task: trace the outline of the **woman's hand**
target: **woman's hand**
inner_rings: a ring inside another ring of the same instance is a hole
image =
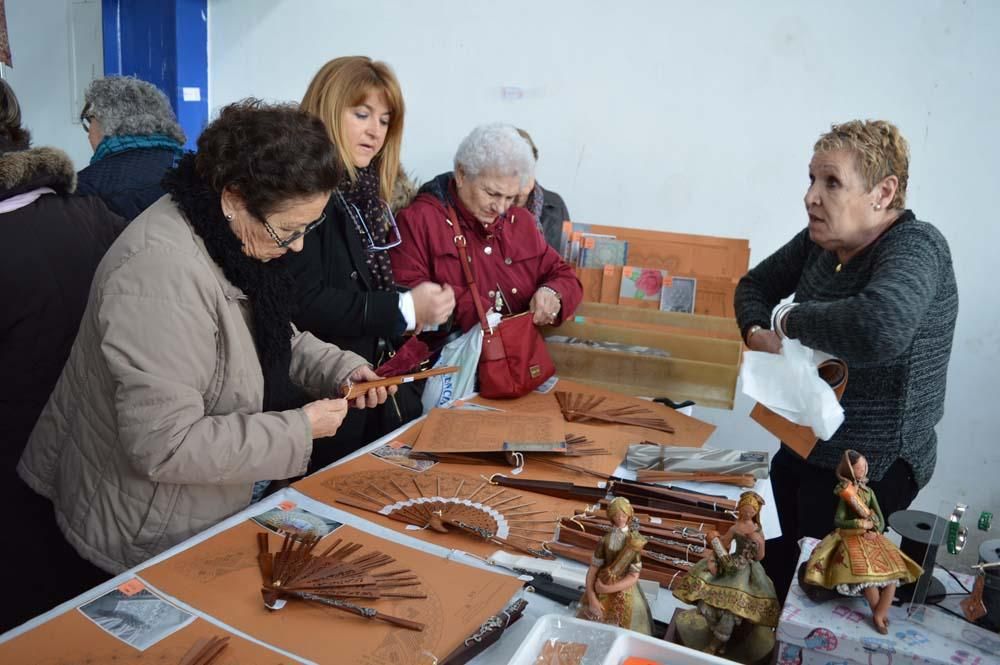
[[[352,405],[359,409],[368,408],[372,408],[385,402],[389,395],[394,395],[397,391],[397,386],[391,386],[388,388],[382,387],[369,389],[364,395],[359,396],[353,400]],[[383,378],[379,376],[368,366],[361,366],[354,371],[350,376],[351,383],[359,383],[379,380]]]
[[[348,408],[347,399],[322,399],[307,404],[302,408],[311,425],[313,439],[328,437],[334,435],[345,418]]]
[[[868,519],[863,519],[860,523],[862,529],[870,530],[874,528],[874,524],[872,520]]]
[[[761,329],[751,335],[748,345],[748,348],[754,351],[758,351],[777,354],[780,354],[781,348],[781,340],[774,331]]]
[[[529,305],[529,309],[533,314],[533,323],[538,326],[545,325],[551,325],[555,322],[561,309],[561,302],[551,289],[546,287],[540,287],[533,295]]]
[[[413,300],[416,322],[415,332],[419,334],[426,326],[438,326],[445,323],[451,315],[455,305],[455,295],[451,286],[447,284],[441,285],[431,282],[422,282],[411,289],[410,293]]]
[[[594,585],[595,592],[599,594],[607,594],[613,592],[613,585],[604,583],[599,578],[595,580]]]

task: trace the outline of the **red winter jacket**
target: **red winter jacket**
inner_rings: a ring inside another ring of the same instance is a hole
[[[466,241],[468,254],[484,308],[494,305],[498,285],[509,308],[502,311],[504,315],[528,311],[532,296],[539,287],[548,286],[560,294],[562,306],[556,320],[557,324],[572,316],[582,299],[582,287],[573,270],[543,238],[531,213],[524,208],[513,207],[486,228],[461,204],[451,183],[449,187],[450,198]],[[454,288],[456,297],[455,321],[464,332],[475,325],[478,317],[459,259],[458,251],[454,241],[455,231],[446,221],[449,216],[445,203],[432,193],[422,193],[397,215],[402,243],[390,251],[394,274],[398,284],[412,287],[424,281],[449,284]]]

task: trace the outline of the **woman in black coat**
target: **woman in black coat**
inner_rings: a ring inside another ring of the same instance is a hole
[[[298,314],[294,320],[297,326],[328,342],[361,355],[377,367],[405,342],[404,336],[447,321],[455,304],[451,287],[424,282],[403,293],[397,288],[387,250],[399,243],[399,235],[389,204],[398,174],[404,111],[402,92],[389,66],[358,55],[334,59],[322,67],[310,84],[301,106],[324,121],[346,171],[340,186],[325,208],[326,220],[315,232],[317,238],[298,254],[286,257],[298,285]],[[410,383],[380,408],[350,412],[330,445],[315,446],[309,470],[313,472],[422,414],[419,389]]]
[[[90,285],[99,262],[126,223],[97,198],[71,196],[77,183],[73,164],[63,151],[48,147],[31,148],[29,131],[21,127],[20,106],[10,86],[0,79],[0,223],[8,250],[0,266],[0,290],[4,295],[0,311],[0,424],[0,504],[17,510],[19,524],[25,525],[27,538],[17,538],[17,545],[5,547],[0,555],[0,568],[17,573],[9,576],[7,591],[18,599],[0,608],[0,633],[106,579],[106,574],[78,558],[56,527],[51,503],[26,487],[14,471],[27,440],[60,375],[74,341],[87,302]]]

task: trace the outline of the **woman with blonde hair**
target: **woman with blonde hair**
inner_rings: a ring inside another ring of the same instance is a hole
[[[301,102],[301,109],[321,119],[336,150],[342,171],[339,181],[325,208],[326,223],[317,229],[314,240],[300,253],[286,257],[296,281],[298,306],[295,325],[343,349],[354,351],[377,367],[400,346],[402,334],[445,322],[450,315],[455,301],[450,287],[424,282],[405,292],[399,292],[387,250],[400,244],[400,235],[388,202],[392,197],[399,170],[405,106],[399,82],[388,65],[363,56],[347,56],[328,61],[314,76]],[[371,411],[351,411],[331,445],[315,447],[309,471],[317,470],[421,414],[419,395],[411,385],[382,407]]]
[[[785,446],[774,456],[770,472],[783,537],[769,544],[768,569],[782,599],[787,591],[799,553],[797,542],[804,536],[821,538],[832,530],[835,505],[833,472],[847,448],[867,457],[872,486],[886,515],[907,508],[934,472],[937,446],[935,427],[943,414],[947,372],[958,309],[957,286],[948,244],[941,232],[906,208],[909,146],[897,127],[886,121],[854,120],[834,125],[815,142],[804,199],[807,226],[741,279],[735,293],[735,311],[746,345],[753,350],[779,353],[782,337],[799,340],[805,346],[844,359],[851,371],[841,402],[846,419],[832,438],[816,446],[805,461]],[[793,302],[778,304],[794,294]]]

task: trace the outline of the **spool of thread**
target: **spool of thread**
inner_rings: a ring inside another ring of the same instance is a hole
[[[901,551],[922,566],[924,571],[920,578],[913,584],[900,587],[895,596],[905,602],[911,601],[919,603],[938,600],[944,597],[945,591],[944,585],[933,576],[938,549],[944,544],[947,531],[947,520],[927,512],[914,510],[906,510],[893,513],[889,518],[889,526],[901,536]]]
[[[983,602],[987,610],[987,614],[975,623],[980,626],[993,631],[1000,630],[1000,567],[993,567],[984,569],[985,577],[983,591]],[[979,563],[995,563],[1000,562],[1000,539],[992,539],[982,543],[979,549]]]

